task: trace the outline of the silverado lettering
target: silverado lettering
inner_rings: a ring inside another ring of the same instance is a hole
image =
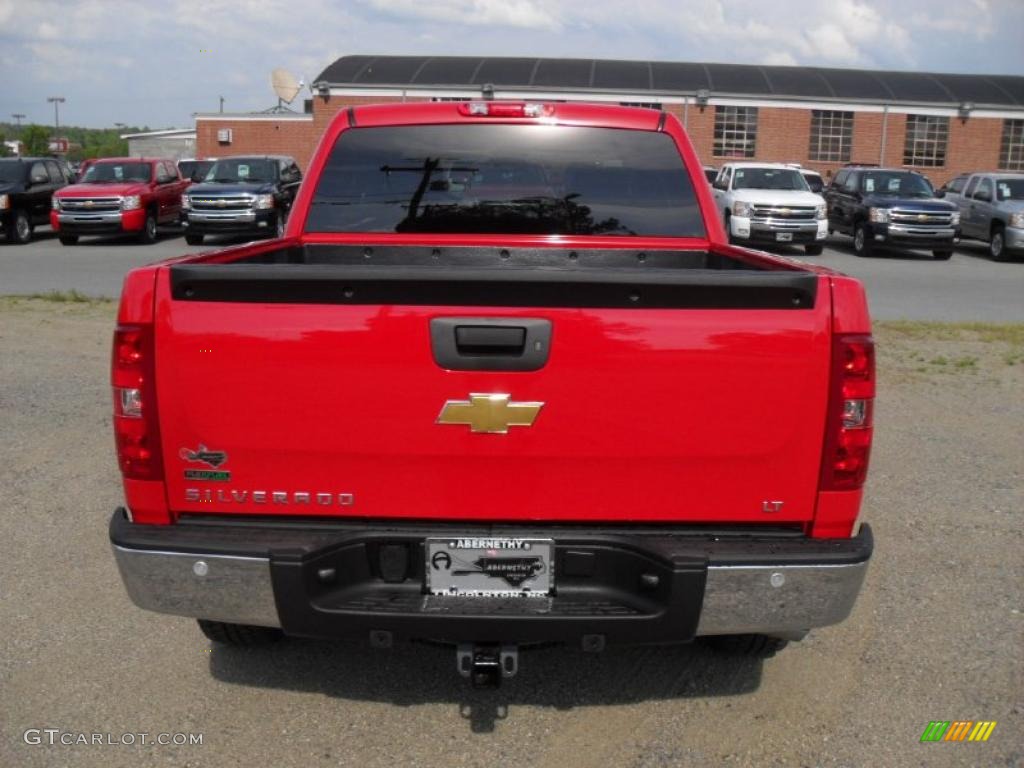
[[[350,506],[354,504],[354,495],[349,493],[340,493],[293,491],[294,492],[257,490],[253,491],[221,488],[213,489],[186,488],[184,492],[184,501],[191,503],[215,501],[219,502],[244,504],[250,501],[256,504],[270,503],[279,504],[317,504],[323,506],[330,506],[336,504],[342,506]]]
[[[872,554],[872,531],[858,521],[873,431],[874,349],[863,287],[830,269],[729,245],[694,149],[675,115],[653,110],[570,103],[491,102],[354,106],[328,127],[294,201],[283,237],[136,268],[126,278],[113,342],[114,429],[126,503],[110,520],[110,539],[128,594],[142,608],[193,617],[214,641],[245,643],[281,637],[362,637],[381,648],[400,640],[428,638],[453,644],[460,673],[480,683],[515,674],[519,644],[563,642],[594,651],[612,644],[711,641],[721,648],[764,656],[851,613]],[[179,449],[212,437],[231,468],[197,475]]]

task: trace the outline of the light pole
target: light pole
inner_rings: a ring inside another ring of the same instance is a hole
[[[54,104],[55,114],[55,142],[57,142],[59,147],[59,104],[67,100],[63,97],[59,96],[57,97],[48,97],[47,101]]]
[[[13,113],[11,116],[16,120],[16,124],[20,134],[21,120],[27,116],[21,113]]]

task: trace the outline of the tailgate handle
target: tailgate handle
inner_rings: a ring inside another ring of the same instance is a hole
[[[460,354],[480,355],[487,354],[521,355],[524,350],[526,337],[526,331],[525,327],[476,325],[460,325],[455,327],[456,347]]]
[[[551,324],[549,320],[533,318],[457,318],[433,318],[430,322],[432,352],[436,363],[443,368],[451,370],[498,371],[531,371],[541,369],[546,363],[549,355],[551,339]]]

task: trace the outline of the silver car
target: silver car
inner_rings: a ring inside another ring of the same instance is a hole
[[[965,185],[951,184],[947,195],[951,202],[955,202],[960,208],[962,237],[986,241],[989,245],[989,252],[992,259],[1002,261],[1024,255],[1024,173],[977,173],[968,176]],[[954,191],[954,186],[963,191]]]

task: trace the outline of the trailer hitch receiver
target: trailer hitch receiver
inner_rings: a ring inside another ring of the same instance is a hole
[[[469,678],[474,688],[499,688],[503,678],[512,678],[518,672],[518,648],[514,645],[491,644],[460,644],[457,648],[457,668],[461,676]]]

